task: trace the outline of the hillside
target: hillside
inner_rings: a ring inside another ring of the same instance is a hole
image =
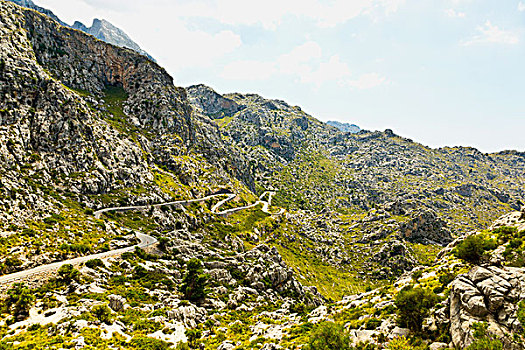
[[[525,193],[525,154],[513,150],[488,155],[467,147],[432,149],[387,130],[347,133],[320,121],[297,106],[253,94],[221,94],[202,84],[181,89],[161,66],[133,50],[112,45],[68,27],[40,13],[0,0],[0,290],[3,298],[0,319],[0,348],[97,348],[164,349],[172,346],[213,349],[258,349],[301,348],[326,327],[343,325],[357,349],[359,340],[370,342],[369,349],[384,345],[397,336],[413,334],[411,347],[435,341],[462,348],[480,338],[502,342],[508,348],[517,349],[522,343],[518,304],[523,298],[523,213]],[[402,308],[395,301],[404,286],[432,291],[426,316],[433,325],[429,330],[395,322]],[[483,236],[483,256],[472,261],[457,253],[458,247],[475,232]],[[468,331],[475,322],[488,322],[484,335]],[[488,288],[477,285],[490,280]],[[493,283],[506,287],[501,292]],[[475,293],[465,283],[481,291]]]

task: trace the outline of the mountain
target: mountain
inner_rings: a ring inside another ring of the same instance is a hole
[[[67,26],[67,24],[63,22],[50,10],[41,7],[35,4],[30,0],[8,0],[20,6],[32,9],[37,11],[53,19],[59,23],[64,26]]]
[[[125,32],[111,24],[111,23],[105,20],[94,19],[91,27],[87,27],[77,20],[71,27],[85,32],[101,40],[114,45],[131,49],[145,56],[154,61],[154,58],[145,51],[141,49],[139,45],[134,42]],[[50,10],[41,7],[35,4],[30,0],[7,0],[21,6],[35,10],[52,18],[63,26],[70,26],[62,21]]]
[[[336,121],[326,121],[327,124],[335,127],[341,131],[344,132],[354,133],[358,133],[362,129],[360,127],[354,124],[344,123],[343,123]]]
[[[221,93],[204,84],[180,88],[166,70],[137,52],[109,44],[34,11],[0,0],[0,243],[0,348],[167,348],[171,346],[213,349],[253,348],[262,349],[299,348],[326,337],[340,341],[340,348],[465,348],[471,344],[480,347],[519,349],[523,341],[524,240],[525,154],[515,151],[487,154],[470,147],[430,148],[388,130],[347,133],[320,121],[297,106],[255,94]]]
[[[111,23],[103,19],[101,20],[95,18],[91,27],[87,27],[77,20],[73,25],[72,28],[83,31],[99,39],[111,44],[131,49],[155,61],[147,52],[141,49],[139,45],[134,42],[125,32],[111,24]]]

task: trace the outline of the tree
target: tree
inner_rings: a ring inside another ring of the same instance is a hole
[[[189,260],[187,264],[187,272],[183,279],[182,284],[179,289],[183,294],[184,299],[192,301],[196,301],[201,300],[206,297],[206,293],[205,288],[207,284],[209,276],[203,273],[203,269],[202,262],[198,259],[194,258]]]
[[[169,244],[169,239],[165,237],[160,237],[158,240],[160,250],[165,251],[167,250],[168,242]]]
[[[69,264],[65,264],[60,267],[57,274],[57,281],[61,284],[65,285],[69,285],[72,281],[77,281],[77,283],[80,279],[80,275],[79,271],[74,268],[73,265]]]
[[[423,320],[428,317],[429,311],[439,300],[439,297],[432,291],[420,288],[414,288],[410,286],[402,289],[397,295],[395,300],[395,304],[398,310],[398,322],[402,327],[406,327],[413,331],[417,332],[421,331]]]
[[[185,332],[186,338],[187,336],[189,346],[192,348],[197,348],[198,346],[198,341],[202,336],[202,331],[198,329],[187,329]]]
[[[12,288],[8,290],[7,294],[7,298],[4,300],[4,304],[7,309],[16,319],[21,320],[25,319],[29,315],[29,311],[33,303],[35,298],[30,289],[21,283],[15,283]]]
[[[351,350],[351,343],[349,335],[344,331],[344,327],[333,322],[322,322],[310,335],[307,350]]]
[[[478,264],[486,251],[496,248],[497,244],[495,240],[491,239],[486,239],[483,235],[480,234],[476,235],[472,235],[465,238],[462,242],[457,245],[453,251],[453,254],[458,258],[464,260],[473,264]]]

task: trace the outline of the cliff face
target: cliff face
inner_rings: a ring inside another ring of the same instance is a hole
[[[25,22],[21,25],[28,32],[27,39],[31,45],[38,63],[64,84],[72,88],[83,90],[96,94],[102,92],[106,86],[122,86],[129,96],[128,101],[129,113],[137,117],[143,127],[149,127],[161,132],[175,132],[188,141],[191,137],[191,129],[190,110],[184,89],[174,87],[172,77],[168,75],[164,69],[142,56],[138,55],[133,51],[110,45],[72,29],[62,27],[31,11],[24,12]]]
[[[139,45],[132,40],[126,33],[106,20],[94,19],[91,28],[76,20],[72,27],[60,20],[51,10],[39,6],[35,4],[30,0],[8,0],[20,6],[34,10],[43,14],[51,18],[60,24],[65,27],[69,27],[80,30],[88,34],[92,35],[98,39],[117,46],[131,49],[149,58],[150,60],[155,61],[153,57],[149,55],[146,51],[142,50]]]
[[[150,60],[155,61],[147,52],[141,49],[139,45],[132,40],[126,33],[109,22],[108,21],[95,18],[91,27],[87,27],[82,23],[77,21],[73,24],[72,28],[80,30],[94,36],[98,39],[117,46],[131,49],[149,58]]]

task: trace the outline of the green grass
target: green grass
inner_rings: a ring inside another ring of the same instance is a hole
[[[121,86],[110,86],[108,85],[104,91],[103,90],[105,105],[108,111],[108,113],[105,118],[113,127],[123,134],[132,136],[136,132],[141,131],[138,127],[131,123],[128,117],[123,111],[124,103],[128,98],[127,92]]]

